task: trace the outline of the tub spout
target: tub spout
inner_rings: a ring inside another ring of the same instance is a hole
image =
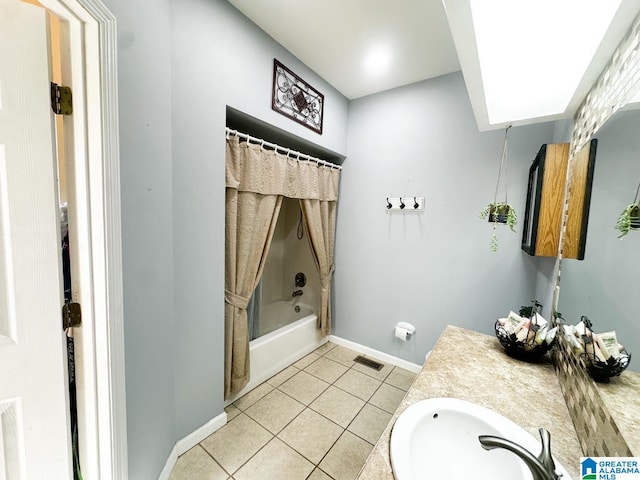
[[[304,295],[303,294],[303,290],[299,289],[293,292],[292,297],[296,297]]]
[[[512,452],[522,459],[529,468],[533,476],[533,480],[557,480],[561,477],[555,471],[555,466],[550,453],[550,436],[547,430],[540,428],[539,431],[542,442],[542,451],[539,457],[536,458],[533,454],[521,446],[509,440],[499,437],[485,435],[477,437],[484,449],[489,450],[497,448],[502,448]]]

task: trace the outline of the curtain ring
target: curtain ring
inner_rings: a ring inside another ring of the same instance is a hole
[[[392,205],[389,200],[389,197],[386,197],[386,201],[387,203],[386,207],[387,209],[391,209],[392,207]]]
[[[417,201],[416,197],[414,197],[414,206],[413,204],[414,209],[418,209],[419,207],[419,205]]]
[[[400,197],[400,209],[404,209],[405,207],[405,205],[403,201],[402,197]]]

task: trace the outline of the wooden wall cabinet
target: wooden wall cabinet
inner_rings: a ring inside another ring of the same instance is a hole
[[[565,186],[567,176],[569,144],[543,144],[530,167],[522,243],[522,250],[531,255],[553,257],[558,255],[563,213]],[[572,166],[572,178],[567,225],[562,258],[584,259],[589,209],[597,140],[593,139],[577,155]]]
[[[567,225],[563,245],[563,258],[583,260],[585,255],[588,221],[597,147],[598,139],[592,139],[577,153],[574,161],[571,166],[571,184],[569,193]]]

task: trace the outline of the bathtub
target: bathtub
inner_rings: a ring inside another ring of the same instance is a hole
[[[229,404],[280,371],[327,342],[327,338],[321,334],[317,326],[317,316],[310,306],[299,303],[300,313],[294,311],[295,302],[290,300],[280,300],[264,306],[261,313],[261,322],[260,331],[271,329],[270,332],[250,342],[250,358],[251,378],[246,387],[224,403]]]
[[[254,341],[279,329],[294,322],[313,315],[315,317],[313,309],[308,305],[290,300],[278,300],[262,306],[261,312],[261,316],[259,324],[259,336]],[[296,305],[300,311],[296,312]]]

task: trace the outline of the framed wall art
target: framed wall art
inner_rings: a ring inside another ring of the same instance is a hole
[[[322,135],[323,123],[324,95],[319,92],[288,68],[274,58],[272,102],[272,109],[282,114]]]

